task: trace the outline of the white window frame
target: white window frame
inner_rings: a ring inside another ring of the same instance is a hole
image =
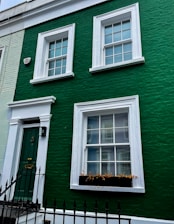
[[[1,54],[0,61],[0,71],[1,73],[3,59],[5,47],[0,47]]]
[[[114,68],[119,68],[119,67],[131,65],[140,63],[144,63],[145,59],[142,55],[141,38],[140,25],[139,8],[139,5],[140,4],[136,3],[135,4],[122,8],[113,11],[100,15],[94,17],[93,20],[93,43],[92,62],[92,66],[93,67],[88,70],[93,73]],[[106,65],[105,66],[104,55],[104,47],[103,49],[104,43],[104,27],[105,25],[109,25],[116,22],[121,20],[125,18],[130,18],[131,22],[131,28],[132,50],[132,59],[130,60],[124,61],[117,63]]]
[[[74,114],[73,135],[72,152],[71,171],[70,188],[76,190],[84,190],[101,191],[124,192],[132,192],[143,193],[145,192],[144,179],[143,165],[142,154],[141,139],[140,124],[139,99],[138,94],[134,96],[130,96],[126,97],[109,99],[89,102],[77,103],[74,106]],[[118,109],[123,109],[128,107],[129,113],[130,142],[131,152],[131,165],[132,175],[135,175],[137,177],[132,179],[132,187],[126,187],[104,186],[99,186],[79,185],[79,175],[83,174],[85,150],[84,148],[85,142],[84,143],[85,136],[84,138],[85,130],[84,132],[85,122],[85,118],[89,115],[100,113],[109,113],[117,110]]]
[[[41,33],[38,34],[37,46],[35,63],[33,79],[29,81],[32,84],[34,84],[46,82],[64,78],[72,77],[74,76],[73,69],[73,62],[74,46],[75,28],[75,24],[71,24],[66,26],[55,29]],[[66,68],[66,73],[58,75],[52,76],[48,76],[48,57],[49,43],[58,39],[62,37],[63,36],[69,37],[68,38],[67,61]]]

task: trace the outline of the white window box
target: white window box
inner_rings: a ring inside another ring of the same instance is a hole
[[[72,24],[67,26],[59,28],[49,31],[41,33],[38,36],[36,55],[35,65],[34,70],[34,75],[32,80],[30,80],[30,84],[35,84],[44,82],[53,81],[57,79],[60,79],[74,76],[73,69],[73,60],[74,44],[75,28],[75,24]]]
[[[121,192],[130,192],[145,193],[142,156],[141,139],[140,128],[139,105],[138,96],[129,96],[131,97],[116,98],[89,102],[77,103],[74,106],[74,115],[73,138],[72,153],[71,174],[70,189],[81,190],[106,191]],[[122,174],[136,176],[132,180],[132,186],[125,187],[117,186],[103,186],[79,185],[79,176],[84,175],[92,175],[111,175],[116,176]]]
[[[139,7],[138,3],[119,9],[100,15],[94,17],[93,22],[93,46],[92,63],[92,67],[88,70],[93,73],[96,72],[109,69],[141,63],[144,63],[144,58],[142,55],[141,41],[140,26],[139,11]]]

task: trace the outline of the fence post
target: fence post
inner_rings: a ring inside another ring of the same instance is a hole
[[[119,201],[118,203],[118,207],[117,208],[119,221],[119,224],[121,224],[120,214],[121,212],[121,206]]]
[[[54,201],[53,210],[53,214],[54,212],[53,217],[53,224],[55,224],[55,219],[56,207],[56,198]]]
[[[96,199],[94,211],[95,213],[95,224],[97,224],[97,218],[98,208],[98,204]]]
[[[86,199],[84,202],[84,224],[86,224],[86,212],[87,208]]]
[[[65,200],[64,199],[63,206],[63,224],[65,223],[65,216],[66,204]]]
[[[76,212],[76,201],[74,201],[73,209],[74,211],[73,224],[75,224],[75,220],[76,216],[75,218]]]
[[[108,224],[108,217],[109,209],[109,205],[107,201],[105,205],[106,221],[106,224]]]

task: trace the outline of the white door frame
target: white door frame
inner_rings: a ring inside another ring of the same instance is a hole
[[[34,99],[18,101],[8,104],[11,114],[9,124],[9,131],[6,150],[1,180],[2,192],[5,188],[6,182],[10,183],[12,177],[16,178],[18,168],[21,146],[22,138],[22,134],[24,126],[23,125],[24,121],[33,120],[33,124],[35,119],[40,119],[38,124],[40,127],[46,127],[46,136],[42,137],[39,133],[38,148],[36,166],[38,168],[36,172],[36,176],[34,186],[32,202],[36,202],[37,199],[40,204],[42,204],[44,188],[45,177],[46,163],[48,142],[49,136],[50,120],[52,115],[50,114],[51,110],[51,104],[55,102],[56,98],[53,96],[47,96],[49,97],[36,98]],[[7,199],[12,199],[14,194],[14,185],[13,188],[7,192]],[[1,200],[4,199],[2,195]],[[39,170],[40,172],[41,175],[39,175]]]

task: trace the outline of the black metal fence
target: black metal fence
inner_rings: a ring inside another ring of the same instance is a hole
[[[116,214],[110,214],[110,209],[109,204],[110,203],[106,202],[104,207],[100,213],[101,209],[96,200],[92,209],[90,205],[90,212],[86,201],[78,208],[76,201],[74,201],[72,205],[72,209],[67,209],[66,202],[64,201],[61,206],[58,206],[56,201],[54,201],[53,206],[47,206],[47,201],[45,201],[43,208],[36,200],[36,203],[33,203],[30,198],[26,197],[27,195],[25,191],[24,194],[25,196],[24,198],[20,192],[21,187],[18,185],[21,181],[19,175],[14,181],[12,177],[11,183],[7,183],[3,191],[0,190],[1,201],[0,202],[0,224],[131,224],[131,219],[123,217],[121,214],[120,202],[119,204],[118,202],[114,209]],[[14,198],[9,197],[9,192],[11,192],[11,188],[15,189],[15,184],[17,187],[17,191],[20,195],[14,193]]]
[[[94,204],[93,210],[89,212],[87,208],[87,204],[86,201],[84,202],[83,209],[82,208],[80,212],[77,208],[77,206],[76,201],[74,201],[72,210],[66,210],[66,204],[64,201],[62,208],[63,209],[56,209],[56,203],[54,203],[54,207],[51,209],[47,209],[46,207],[42,210],[38,211],[43,214],[43,223],[46,224],[58,224],[56,223],[65,224],[115,224],[131,224],[131,219],[122,217],[121,214],[120,203],[117,204],[117,214],[110,214],[109,211],[109,203],[107,202],[105,203],[105,207],[103,213],[99,212],[100,207],[98,205],[97,200]]]
[[[99,209],[97,201],[94,206],[93,211],[87,211],[87,204],[85,201],[83,208],[80,212],[77,208],[76,202],[74,202],[73,207],[75,207],[71,210],[66,209],[66,202],[63,203],[62,209],[57,209],[55,202],[53,208],[46,208],[48,207],[40,208],[40,204],[31,202],[19,201],[9,201],[11,202],[4,201],[0,201],[0,223],[3,224],[31,224],[131,224],[131,219],[122,217],[120,213],[121,211],[118,203],[117,214],[109,214],[109,204],[106,202],[104,210],[102,213],[98,212]]]

